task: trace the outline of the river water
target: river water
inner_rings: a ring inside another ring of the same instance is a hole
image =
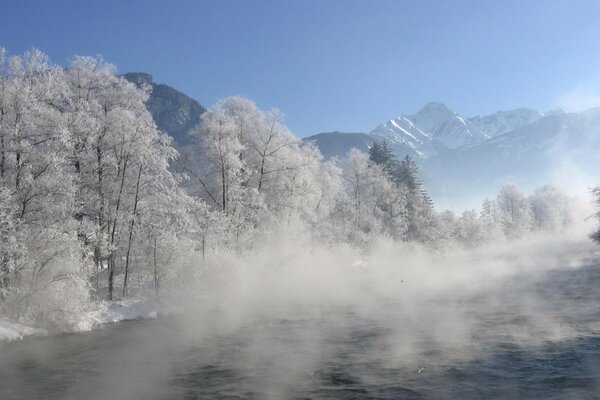
[[[600,267],[589,266],[548,271],[526,278],[514,276],[493,289],[451,297],[428,298],[420,311],[408,315],[400,304],[386,303],[367,313],[341,307],[317,312],[311,315],[291,315],[276,318],[268,317],[237,323],[214,310],[210,313],[125,322],[107,325],[91,332],[36,338],[0,345],[0,399],[280,399],[600,399]]]

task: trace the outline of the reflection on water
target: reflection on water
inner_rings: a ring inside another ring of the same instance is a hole
[[[548,272],[527,280],[515,277],[494,288],[468,294],[427,300],[418,312],[406,313],[401,304],[382,304],[379,311],[371,314],[339,309],[319,312],[312,316],[291,316],[287,318],[265,319],[241,326],[230,325],[216,315],[127,322],[106,326],[93,332],[44,338],[33,338],[0,346],[0,399],[269,399],[289,398],[298,399],[475,399],[489,398],[534,399],[593,399],[600,391],[600,268],[589,267]],[[454,325],[447,322],[459,315]]]

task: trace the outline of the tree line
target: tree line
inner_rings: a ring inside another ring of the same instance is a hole
[[[65,68],[51,64],[46,55],[36,49],[12,58],[0,49],[0,309],[11,318],[73,327],[94,301],[140,295],[139,291],[149,287],[159,301],[162,287],[185,281],[210,253],[246,251],[264,239],[264,232],[302,230],[321,243],[346,242],[362,246],[381,236],[437,247],[449,242],[472,246],[500,237],[518,238],[533,230],[559,231],[569,223],[568,198],[554,187],[543,187],[528,198],[514,186],[505,186],[496,199],[484,201],[481,213],[467,211],[458,217],[449,211],[436,212],[423,184],[417,164],[408,156],[398,161],[386,142],[372,144],[368,154],[353,149],[342,159],[325,160],[315,145],[298,139],[284,124],[280,110],[260,110],[252,100],[237,96],[224,98],[203,114],[199,125],[191,132],[193,144],[178,152],[167,135],[159,131],[145,105],[151,87],[138,87],[116,74],[115,67],[96,57],[74,57]]]

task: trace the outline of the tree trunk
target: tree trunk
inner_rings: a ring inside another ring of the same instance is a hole
[[[112,256],[108,258],[108,298],[109,300],[113,300],[113,295],[114,275],[114,264],[113,266],[114,260]]]
[[[206,238],[206,232],[207,231],[203,230],[202,239],[202,257],[203,265],[205,262],[205,256]]]
[[[0,179],[3,179],[5,174],[6,154],[5,144],[5,140],[4,136],[3,136],[0,131]]]
[[[100,274],[102,269],[102,245],[104,226],[104,195],[102,186],[103,184],[103,155],[101,145],[101,137],[99,137],[96,146],[97,176],[97,188],[99,205],[98,206],[96,241],[94,251],[94,260],[96,267],[97,274],[96,277],[96,293],[99,289]]]
[[[158,238],[156,237],[154,238],[153,249],[153,253],[154,275],[154,279],[155,299],[156,303],[160,303],[160,296],[159,289],[160,291],[159,282],[158,270],[157,251],[157,242]]]
[[[127,289],[128,275],[130,262],[130,258],[133,236],[133,232],[135,223],[135,219],[137,215],[137,210],[139,195],[139,190],[143,166],[140,164],[136,185],[136,190],[135,194],[134,203],[131,222],[129,228],[128,246],[127,247],[125,266],[125,270],[123,286],[123,291],[122,295],[125,296],[127,295]]]
[[[122,170],[120,171],[121,179],[115,210],[114,220],[112,221],[112,225],[110,241],[109,269],[108,281],[109,287],[109,300],[113,300],[114,271],[115,267],[115,253],[114,246],[116,235],[116,228],[118,220],[118,216],[120,207],[125,179],[128,160],[127,156],[124,158]]]
[[[222,188],[222,210],[225,211],[226,211],[226,177],[225,168],[224,164],[221,168]]]

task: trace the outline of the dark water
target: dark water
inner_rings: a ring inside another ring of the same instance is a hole
[[[515,277],[492,289],[451,298],[430,299],[421,311],[407,317],[398,305],[381,305],[381,313],[358,312],[354,309],[317,314],[309,317],[259,319],[250,324],[238,324],[218,315],[125,322],[106,326],[93,332],[29,339],[0,346],[0,399],[270,399],[600,399],[600,267],[589,267],[548,272],[526,279]],[[462,316],[455,324],[447,324],[456,315]]]

